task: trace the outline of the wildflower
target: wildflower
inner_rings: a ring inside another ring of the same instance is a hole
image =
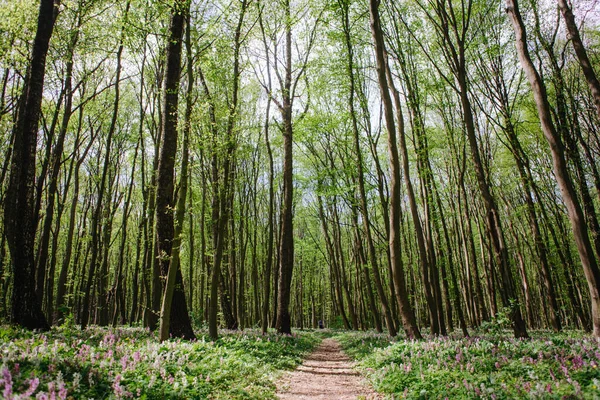
[[[115,378],[115,380],[112,386],[113,388],[114,393],[117,398],[121,398],[122,397],[124,393],[123,389],[120,384],[120,382],[122,378],[120,374],[116,374],[118,375]]]
[[[64,382],[60,382],[59,385],[59,391],[58,393],[59,399],[64,400],[66,400],[68,391],[67,390],[65,386]]]
[[[79,390],[79,386],[81,379],[81,374],[77,372],[76,371],[73,375],[73,380],[72,385],[74,390],[77,391]]]
[[[25,398],[31,397],[39,385],[39,378],[35,377],[37,378],[34,378],[29,380],[29,388],[23,393],[22,397]]]
[[[576,381],[573,381],[572,383],[575,389],[575,394],[578,395],[581,393],[581,388],[580,384]]]
[[[56,399],[55,384],[54,382],[49,382],[48,385],[48,392],[50,400],[54,400]]]
[[[128,356],[126,355],[124,355],[121,359],[120,361],[122,369],[125,370],[127,370],[128,366]]]
[[[2,372],[2,380],[1,380],[4,385],[4,387],[3,394],[4,398],[10,398],[12,394],[12,387],[13,385],[12,376],[9,369],[5,366]]]

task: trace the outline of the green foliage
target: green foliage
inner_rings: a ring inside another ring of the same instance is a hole
[[[499,334],[510,327],[511,322],[510,317],[510,310],[506,308],[503,308],[492,318],[488,321],[484,321],[479,328],[486,333]]]

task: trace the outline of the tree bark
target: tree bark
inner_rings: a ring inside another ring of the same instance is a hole
[[[278,333],[291,334],[291,325],[289,309],[291,290],[291,283],[294,264],[293,210],[293,132],[292,115],[293,99],[291,91],[292,85],[292,33],[290,9],[290,0],[285,0],[285,11],[285,72],[284,85],[282,89],[282,105],[280,109],[283,125],[283,183],[282,216],[278,289],[276,328]]]
[[[187,175],[182,177],[181,183],[184,187],[179,201],[177,230],[175,227],[173,211],[175,207],[174,194],[174,169],[177,146],[178,133],[177,126],[179,90],[181,66],[182,41],[188,3],[182,0],[175,3],[172,10],[166,54],[167,65],[165,75],[162,136],[158,169],[157,173],[156,208],[156,220],[157,246],[161,273],[162,277],[167,277],[163,296],[161,312],[160,340],[166,340],[170,334],[174,337],[179,337],[191,340],[195,338],[188,312],[179,261],[179,247],[181,240],[180,236],[185,208],[185,193],[187,182]],[[184,161],[182,166],[187,174],[187,161],[184,154]],[[160,286],[153,289],[159,290]]]
[[[401,259],[401,246],[399,213],[401,205],[400,190],[400,162],[398,153],[394,113],[386,76],[386,67],[384,41],[379,14],[379,0],[370,0],[370,19],[371,31],[375,47],[375,52],[377,63],[377,73],[379,86],[384,108],[385,121],[388,133],[388,146],[390,161],[390,213],[389,217],[390,225],[389,245],[390,251],[390,256],[398,301],[404,329],[407,337],[411,339],[420,339],[422,336],[416,324],[414,313],[409,301]],[[391,336],[397,334],[390,328],[391,316],[386,306],[384,310]]]
[[[26,78],[20,101],[18,116],[13,132],[14,138],[9,182],[4,211],[4,226],[12,262],[13,282],[10,321],[29,329],[48,330],[49,325],[41,309],[41,299],[35,294],[35,236],[37,225],[35,205],[35,179],[37,134],[43,93],[46,62],[46,58],[58,10],[59,0],[40,0],[37,28],[32,50],[29,72]]]
[[[566,24],[568,35],[572,43],[578,60],[592,95],[598,116],[600,117],[600,83],[594,70],[580,36],[578,27],[577,25],[571,8],[566,0],[557,0],[560,9]]]
[[[84,292],[84,297],[82,306],[81,325],[82,331],[86,328],[89,322],[90,316],[90,298],[92,290],[92,286],[95,278],[97,265],[99,262],[100,245],[102,233],[101,220],[104,209],[104,199],[109,171],[113,137],[116,130],[120,98],[120,84],[122,55],[124,47],[124,25],[121,28],[121,35],[117,52],[115,83],[115,95],[110,126],[108,130],[104,160],[96,205],[92,215],[91,230],[91,260]],[[102,317],[100,322],[105,325],[107,321],[108,314],[106,308],[105,293],[98,293],[98,311],[101,316],[106,316],[106,321]],[[126,8],[125,19],[130,5],[128,1]],[[99,280],[102,282],[104,278],[102,275]],[[105,246],[109,245],[108,241],[105,241]],[[110,235],[110,231],[104,233]],[[107,231],[107,226],[103,228]]]
[[[519,9],[517,0],[507,0],[505,4],[516,35],[516,45],[522,67],[532,88],[533,94],[544,135],[550,147],[553,163],[553,168],[568,214],[580,258],[587,281],[591,299],[593,330],[594,337],[600,337],[600,271],[593,250],[583,212],[570,177],[568,173],[564,152],[564,146],[553,123],[545,86],[531,59],[527,45],[526,30]]]

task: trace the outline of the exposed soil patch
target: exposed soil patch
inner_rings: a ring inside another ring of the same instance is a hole
[[[371,390],[357,371],[353,369],[353,364],[342,351],[339,343],[332,339],[325,339],[315,351],[295,370],[284,375],[277,385],[277,396],[282,400],[327,399],[344,400],[365,399],[372,400],[384,398]]]

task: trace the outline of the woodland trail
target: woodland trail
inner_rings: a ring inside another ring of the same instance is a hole
[[[325,339],[313,353],[308,356],[296,370],[286,373],[277,384],[277,397],[282,400],[304,400],[315,399],[348,400],[361,399],[372,400],[384,398],[369,388],[357,371],[353,369],[353,364],[342,351],[338,342],[333,339]]]

